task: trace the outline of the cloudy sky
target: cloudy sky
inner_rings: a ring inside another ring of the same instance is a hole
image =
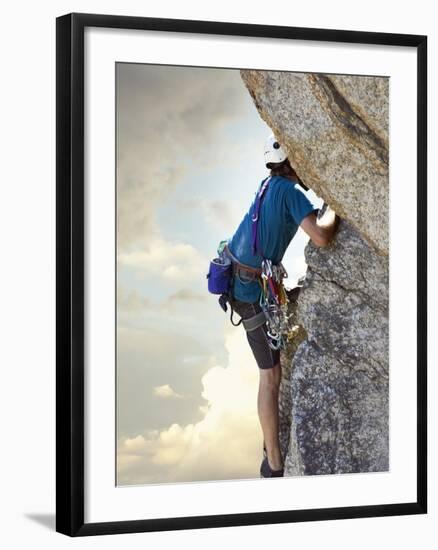
[[[117,485],[257,478],[261,459],[262,434],[257,415],[258,369],[248,346],[243,327],[234,328],[218,305],[215,297],[208,294],[205,276],[219,241],[232,235],[250,204],[261,179],[267,175],[263,160],[263,144],[270,130],[260,118],[237,70],[144,65],[119,63],[117,67],[117,434]],[[303,250],[307,239],[300,229],[284,258],[291,287],[305,269]],[[318,206],[322,203],[309,191],[309,196]]]

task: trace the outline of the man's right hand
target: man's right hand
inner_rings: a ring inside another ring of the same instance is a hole
[[[326,210],[320,219],[317,219],[316,213],[314,211],[303,219],[300,225],[302,228],[311,239],[314,244],[319,247],[326,247],[331,241],[337,229],[340,218],[328,205]]]

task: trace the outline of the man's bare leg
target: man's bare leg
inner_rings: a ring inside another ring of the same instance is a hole
[[[283,463],[279,443],[279,426],[278,399],[281,376],[281,366],[278,364],[269,369],[259,369],[260,378],[257,404],[259,418],[263,433],[266,446],[269,466],[274,470],[279,470],[283,468]]]

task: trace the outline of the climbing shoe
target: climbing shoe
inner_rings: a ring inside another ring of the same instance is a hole
[[[263,478],[280,477],[284,477],[284,468],[283,468],[279,470],[272,470],[269,464],[267,456],[265,456],[261,464],[260,471],[261,477]]]

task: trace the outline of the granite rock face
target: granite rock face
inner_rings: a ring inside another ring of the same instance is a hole
[[[286,341],[286,348],[281,353],[282,376],[279,397],[279,435],[281,452],[285,460],[285,472],[289,475],[302,475],[304,472],[304,466],[300,458],[297,445],[296,432],[296,425],[294,417],[291,413],[293,409],[292,394],[293,373],[292,364],[292,359],[301,343],[306,339],[306,330],[299,324],[298,317],[298,299],[302,286],[298,286],[293,289],[287,290],[288,300],[288,317],[290,328]],[[294,433],[294,437],[290,436]]]
[[[241,75],[262,118],[268,125],[287,152],[291,163],[304,183],[319,195],[344,219],[348,221],[380,253],[388,254],[388,144],[389,82],[387,78],[327,75],[266,71],[244,70]]]
[[[389,466],[388,403],[389,391],[389,370],[388,173],[388,82],[386,78],[313,75],[248,70],[240,72],[259,112],[287,151],[292,164],[303,182],[335,210],[342,219],[335,237],[328,247],[318,248],[309,241],[305,249],[307,272],[301,289],[295,289],[290,305],[290,330],[287,348],[282,354],[282,385],[280,391],[280,439],[285,461],[285,475],[301,475],[385,471]]]
[[[388,366],[389,319],[388,314],[388,269],[387,258],[378,255],[347,222],[342,221],[335,241],[332,246],[321,250],[309,243],[306,249],[307,273],[298,302],[297,321],[305,329],[307,336],[294,354],[291,378],[292,415],[295,426],[293,437],[306,474],[321,474],[355,472],[386,471],[389,465],[388,416],[389,379]]]

